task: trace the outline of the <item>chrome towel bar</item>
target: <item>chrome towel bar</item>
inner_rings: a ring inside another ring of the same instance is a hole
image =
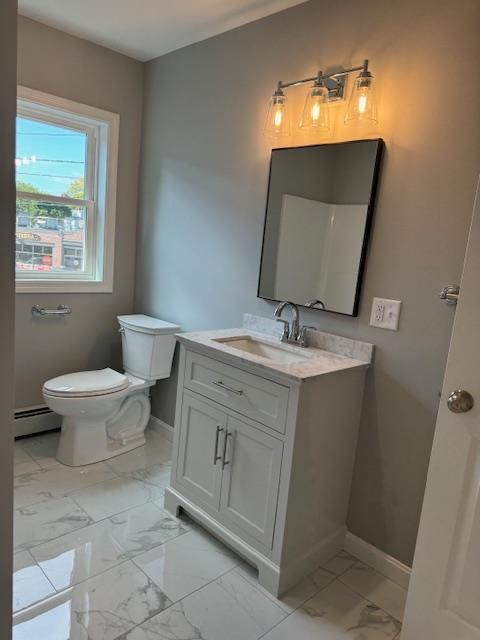
[[[72,313],[71,307],[68,305],[60,305],[55,309],[47,309],[38,305],[34,305],[31,309],[32,315],[36,317],[55,316],[63,316],[68,315]]]

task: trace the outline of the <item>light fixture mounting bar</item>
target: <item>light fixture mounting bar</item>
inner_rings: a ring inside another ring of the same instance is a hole
[[[363,65],[348,68],[342,71],[328,74],[325,74],[321,71],[315,76],[293,81],[286,83],[279,81],[277,87],[277,91],[280,92],[284,89],[318,81],[324,83],[329,92],[329,101],[337,101],[343,99],[346,80],[346,77],[350,74],[360,71],[367,72],[368,70],[368,60],[364,60]]]

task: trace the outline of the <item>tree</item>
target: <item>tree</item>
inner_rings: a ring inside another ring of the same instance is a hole
[[[21,212],[27,215],[31,218],[35,217],[38,213],[38,206],[36,201],[27,199],[17,198],[17,212]],[[40,193],[39,189],[33,185],[27,182],[23,181],[17,181],[16,185],[17,191],[27,192],[34,193]]]
[[[17,213],[22,213],[29,216],[30,219],[40,216],[52,218],[63,218],[72,216],[72,211],[69,206],[50,202],[44,199],[35,200],[25,199],[21,197],[17,199]],[[30,183],[22,181],[17,181],[16,187],[17,191],[42,194],[40,190]]]
[[[71,198],[78,199],[84,199],[84,177],[80,177],[73,180],[68,186],[66,191],[63,195]]]

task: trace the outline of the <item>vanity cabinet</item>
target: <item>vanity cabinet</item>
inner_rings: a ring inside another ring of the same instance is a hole
[[[182,487],[186,496],[213,509],[234,530],[245,531],[264,545],[271,545],[273,535],[283,443],[250,423],[221,410],[213,404],[186,391],[183,396],[176,480]]]
[[[346,529],[345,524],[363,391],[366,364],[350,360],[348,368],[333,371],[321,366],[321,375],[308,376],[275,370],[196,342],[191,337],[201,334],[180,334],[180,360],[171,482],[165,493],[165,508],[175,515],[182,510],[236,551],[248,562],[258,568],[260,584],[275,595],[279,595],[342,548]]]

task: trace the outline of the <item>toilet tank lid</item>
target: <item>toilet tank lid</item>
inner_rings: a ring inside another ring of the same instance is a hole
[[[142,314],[135,314],[131,315],[123,315],[117,317],[120,325],[127,328],[144,333],[153,334],[173,334],[180,330],[180,326],[175,324]]]

